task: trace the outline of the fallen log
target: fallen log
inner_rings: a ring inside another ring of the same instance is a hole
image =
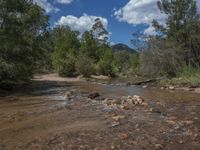
[[[155,82],[158,80],[160,80],[160,78],[155,78],[151,79],[141,81],[131,83],[134,85],[140,85],[148,83]]]

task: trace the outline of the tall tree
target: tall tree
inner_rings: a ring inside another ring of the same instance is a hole
[[[41,50],[39,46],[38,47],[38,42],[45,31],[48,25],[48,18],[46,15],[44,10],[30,0],[22,0],[18,1],[14,0],[1,0],[0,3],[0,62],[0,84],[5,86],[9,83],[18,83],[21,81],[26,81],[32,77],[35,68],[35,64],[40,56]]]
[[[186,55],[185,60],[186,58],[187,63],[191,63],[194,65],[200,65],[200,50],[199,52],[200,46],[200,15],[198,12],[197,5],[195,0],[162,0],[158,2],[158,7],[162,13],[164,13],[168,16],[167,20],[166,27],[161,25],[155,20],[153,21],[154,27],[158,30],[163,32],[166,33],[168,39],[173,39],[178,44],[182,46],[182,48],[186,50]]]
[[[101,20],[100,18],[96,18],[95,21],[95,22],[92,27],[91,32],[93,34],[94,38],[98,40],[100,43],[106,44],[108,42],[108,38],[109,34],[108,32],[101,21]]]
[[[73,76],[75,71],[75,59],[77,55],[77,53],[79,49],[80,44],[78,38],[78,33],[74,31],[73,31],[68,27],[63,26],[59,26],[55,28],[54,29],[53,33],[54,39],[54,48],[53,59],[53,63],[55,68],[59,73],[59,75],[64,76]]]
[[[100,54],[98,53],[100,52],[99,48],[99,44],[98,42],[93,36],[90,32],[86,31],[82,36],[81,43],[80,52],[89,58],[95,63],[99,61]]]

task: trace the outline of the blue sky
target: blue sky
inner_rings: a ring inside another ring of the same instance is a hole
[[[157,0],[33,0],[46,10],[46,13],[51,16],[50,21],[51,26],[55,26],[57,24],[62,25],[66,25],[70,26],[74,30],[78,30],[81,32],[83,32],[90,29],[96,17],[99,17],[104,25],[110,33],[110,43],[124,43],[131,46],[130,41],[132,37],[132,33],[138,31],[143,32],[146,34],[156,34],[151,24],[152,20],[155,18],[162,24],[164,24],[166,19],[165,15],[160,13],[158,9],[156,4]],[[198,0],[198,4],[200,7],[200,0]]]

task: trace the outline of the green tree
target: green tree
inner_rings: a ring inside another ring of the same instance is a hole
[[[84,55],[88,57],[86,58],[90,58],[93,63],[97,63],[98,62],[100,58],[100,53],[98,40],[97,42],[96,40],[90,32],[86,31],[82,36],[81,42],[80,53],[84,54]]]
[[[192,0],[162,0],[158,2],[158,8],[159,8],[161,12],[166,14],[168,18],[167,19],[166,27],[161,25],[155,20],[154,19],[153,24],[157,31],[160,31],[167,35],[167,38],[172,40],[176,42],[178,44],[176,45],[181,45],[182,49],[185,50],[185,60],[187,64],[191,64],[196,66],[200,66],[200,50],[199,52],[200,46],[200,15],[198,12],[196,1]]]
[[[98,61],[97,68],[97,72],[102,75],[106,75],[109,76],[114,77],[115,75],[113,64],[113,54],[112,50],[109,45],[103,45],[102,48],[103,48],[103,52],[99,62]]]
[[[54,47],[53,60],[53,64],[55,68],[58,72],[60,76],[73,76],[75,73],[75,62],[76,58],[80,45],[78,38],[78,33],[73,31],[68,27],[61,26],[57,26],[59,27],[54,28]]]
[[[76,69],[77,73],[83,75],[85,77],[89,77],[93,74],[95,74],[95,65],[92,61],[91,58],[90,58],[86,55],[82,53],[79,53],[78,57],[77,58],[76,65]]]
[[[48,18],[45,14],[45,11],[40,7],[32,2],[32,0],[22,0],[18,1],[14,0],[1,0],[0,3],[0,62],[0,85],[5,87],[9,84],[18,84],[28,80],[31,78],[36,68],[36,63],[40,57],[41,49],[38,45],[40,38],[45,32],[48,25]]]

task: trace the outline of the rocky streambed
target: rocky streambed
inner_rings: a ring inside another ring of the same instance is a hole
[[[13,93],[2,93],[0,99],[0,150],[13,149],[75,149],[98,150],[123,149],[127,150],[138,149],[138,150],[145,149],[152,150],[157,149],[200,150],[200,95],[181,91],[165,91],[165,90],[142,88],[138,86],[128,86],[119,83],[111,84],[94,83],[73,79],[69,79],[59,78],[54,75],[48,75],[37,78],[25,88]]]

